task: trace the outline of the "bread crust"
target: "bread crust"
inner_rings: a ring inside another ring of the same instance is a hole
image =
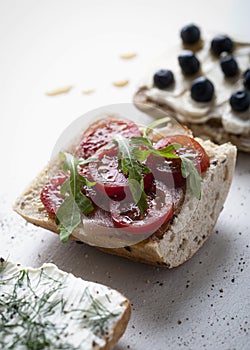
[[[236,154],[236,147],[229,143],[221,145],[217,145],[207,140],[197,139],[204,148],[210,158],[210,166],[203,176],[201,200],[198,201],[192,196],[185,201],[181,211],[174,219],[168,227],[165,233],[159,238],[153,236],[139,243],[128,247],[118,248],[98,248],[109,253],[122,256],[137,261],[153,265],[171,268],[178,266],[188,260],[204,243],[211,233],[225,202],[232,180],[235,166]],[[40,194],[41,190],[52,174],[56,174],[61,167],[60,162],[52,162],[46,166],[44,170],[36,177],[20,197],[16,201],[14,205],[14,210],[29,222],[59,234],[54,219],[49,216],[40,199]],[[71,238],[76,239],[73,234]]]
[[[195,137],[199,137],[203,139],[209,139],[216,143],[221,144],[229,142],[237,146],[238,149],[245,152],[250,152],[250,135],[238,135],[229,133],[224,129],[221,121],[219,120],[211,119],[207,121],[202,123],[195,123],[185,122],[185,124],[193,133]],[[165,104],[159,104],[149,99],[146,94],[148,90],[147,86],[143,86],[136,92],[133,98],[133,101],[136,107],[142,111],[147,113],[152,116],[157,117],[159,113],[163,113],[168,114],[175,118],[177,121],[182,122],[181,120],[178,120],[178,115],[170,107]]]
[[[98,348],[101,350],[111,350],[114,346],[117,343],[124,333],[127,327],[127,325],[129,321],[131,313],[131,308],[130,304],[128,300],[125,300],[123,304],[121,305],[125,305],[126,308],[122,316],[116,323],[113,328],[112,337],[113,338],[110,337],[105,339],[106,343],[104,347]]]

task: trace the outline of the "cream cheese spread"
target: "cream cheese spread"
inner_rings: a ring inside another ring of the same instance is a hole
[[[250,43],[234,42],[234,50],[232,54],[238,64],[239,72],[236,77],[226,78],[220,66],[220,59],[215,57],[210,53],[209,40],[207,40],[201,50],[195,53],[197,57],[200,61],[201,65],[201,69],[195,76],[184,76],[178,64],[177,56],[181,51],[181,47],[177,46],[163,54],[154,64],[142,85],[147,87],[146,94],[147,98],[157,103],[164,104],[168,106],[175,111],[177,118],[182,122],[187,122],[200,124],[212,119],[221,120],[224,128],[227,132],[235,134],[248,134],[250,131],[249,127],[250,119],[250,108],[246,111],[242,113],[235,112],[230,108],[229,99],[232,93],[239,89],[243,89],[242,76],[243,72],[250,67]],[[202,75],[206,76],[214,84],[215,92],[213,99],[209,102],[203,103],[194,101],[190,95],[190,89],[192,81],[196,78]],[[175,80],[173,84],[168,88],[161,90],[153,85],[153,74],[159,69],[168,69],[172,70]]]
[[[0,267],[0,348],[20,350],[33,349],[75,349],[79,350],[98,349],[106,345],[105,338],[112,337],[113,327],[122,316],[126,307],[124,303],[126,299],[118,292],[100,284],[84,281],[60,270],[54,264],[45,264],[41,267],[36,269],[30,268],[24,268],[1,260]]]

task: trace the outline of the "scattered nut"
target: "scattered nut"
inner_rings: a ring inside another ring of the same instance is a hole
[[[96,91],[93,89],[85,89],[87,90],[83,90],[82,93],[88,95],[93,93]]]
[[[113,85],[117,87],[122,87],[126,86],[129,82],[129,80],[123,80],[114,82],[113,81]]]
[[[63,87],[53,90],[46,92],[46,95],[51,96],[55,96],[61,94],[65,94],[69,92],[73,87],[74,86],[67,86]]]
[[[122,54],[121,53],[120,58],[125,59],[132,59],[137,56],[137,53],[134,53],[130,52],[132,53],[128,53]]]

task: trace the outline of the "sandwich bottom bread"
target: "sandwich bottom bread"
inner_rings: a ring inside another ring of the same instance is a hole
[[[54,349],[103,350],[111,349],[125,331],[130,315],[130,303],[122,294],[101,284],[85,281],[59,269],[53,264],[45,264],[38,268],[28,268],[5,261],[1,257],[0,262],[0,282],[1,292],[0,301],[1,305],[0,312],[0,343],[2,349]]]
[[[72,215],[68,218],[68,211],[63,211],[66,202],[70,203],[71,193],[68,186],[68,192],[58,189],[69,178],[69,183],[77,185],[72,176],[72,172],[62,173],[62,161],[52,161],[32,182],[14,204],[14,210],[29,222],[60,234],[61,241],[66,241],[65,236],[91,244],[104,251],[148,264],[173,268],[183,263],[193,256],[210,235],[222,209],[231,184],[235,166],[236,154],[236,147],[229,143],[217,145],[207,140],[194,139],[188,129],[168,123],[157,130],[149,127],[143,130],[130,120],[118,118],[112,116],[94,122],[83,132],[80,143],[69,150],[79,159],[83,159],[82,163],[77,162],[74,157],[73,163],[77,166],[78,172],[85,175],[92,183],[91,190],[86,183],[86,178],[80,177],[81,181],[85,181],[81,188],[81,198],[84,202],[91,210],[72,230],[68,223],[72,219]],[[133,202],[136,195],[133,191],[134,175],[144,187],[142,191],[145,196],[141,196],[138,202]],[[123,197],[125,192],[129,192],[128,199]]]

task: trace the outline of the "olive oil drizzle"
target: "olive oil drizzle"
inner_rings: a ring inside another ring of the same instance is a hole
[[[0,266],[0,348],[5,349],[17,349],[18,346],[24,349],[32,350],[55,349],[63,349],[74,350],[78,349],[67,341],[68,331],[68,324],[62,321],[60,325],[56,324],[48,317],[59,311],[62,316],[67,313],[70,313],[70,319],[77,321],[84,328],[89,328],[97,336],[109,334],[108,330],[109,322],[118,316],[118,314],[110,312],[104,305],[91,294],[88,287],[85,288],[81,297],[80,302],[84,301],[87,297],[90,302],[86,309],[76,308],[69,308],[66,301],[63,296],[63,281],[59,281],[53,278],[46,273],[42,267],[38,281],[34,282],[31,278],[28,270],[22,269],[8,277],[4,278],[3,274],[7,263],[1,261]],[[46,291],[39,294],[36,290],[41,283],[46,287]],[[4,285],[12,286],[14,287],[4,292]]]

